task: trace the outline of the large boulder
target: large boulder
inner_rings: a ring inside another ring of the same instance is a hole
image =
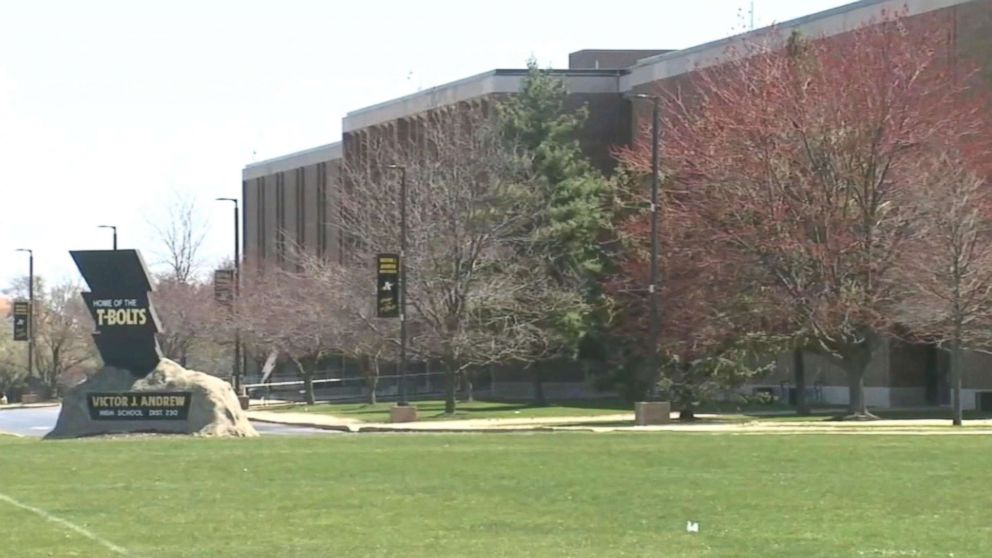
[[[258,435],[242,410],[235,392],[228,383],[218,378],[199,372],[187,370],[169,359],[162,359],[156,368],[144,377],[135,376],[130,371],[112,367],[106,367],[66,393],[56,426],[45,438],[70,438],[108,434],[135,433],[150,433],[185,434],[216,437],[250,437]],[[125,392],[187,392],[191,394],[188,413],[184,420],[130,420],[126,419],[96,420],[92,419],[87,395],[95,393],[108,394]]]

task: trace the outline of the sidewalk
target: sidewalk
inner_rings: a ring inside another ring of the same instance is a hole
[[[248,411],[249,420],[279,424],[351,432],[496,432],[545,430],[551,427],[571,425],[607,424],[634,420],[634,413],[623,413],[608,415],[573,417],[516,418],[496,419],[477,419],[426,421],[407,423],[374,423],[322,414],[260,411]]]
[[[408,423],[373,423],[327,415],[288,412],[248,411],[249,418],[254,421],[355,433],[390,432],[454,433],[484,433],[546,431],[621,432],[658,432],[756,434],[786,435],[791,434],[876,434],[921,435],[947,434],[992,435],[992,420],[966,420],[964,428],[952,428],[949,421],[941,419],[885,420],[868,422],[736,421],[721,422],[722,415],[706,414],[697,416],[699,422],[681,423],[677,422],[678,412],[672,412],[672,424],[651,426],[616,425],[619,423],[633,423],[634,413],[623,413],[595,416],[453,420],[447,421],[428,421]]]

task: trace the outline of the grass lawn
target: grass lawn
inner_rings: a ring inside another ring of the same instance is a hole
[[[581,417],[633,412],[632,406],[620,400],[610,399],[596,399],[594,400],[576,400],[560,403],[553,403],[547,406],[536,406],[529,402],[503,402],[477,401],[469,403],[458,402],[455,414],[449,415],[444,414],[444,401],[420,401],[414,402],[418,409],[419,420],[452,420],[502,418],[556,417],[560,416]],[[370,422],[389,422],[389,410],[395,403],[385,402],[374,405],[363,403],[341,403],[319,404],[310,406],[300,405],[272,410],[287,412],[304,412],[324,414]]]
[[[872,556],[979,557],[992,555],[992,510],[985,488],[992,465],[992,439],[979,436],[739,436],[721,435],[544,433],[523,435],[340,435],[316,438],[264,438],[247,440],[131,439],[48,442],[0,437],[0,493],[83,527],[140,557],[340,556],[425,557],[613,557],[853,557]],[[14,557],[111,556],[106,549],[64,527],[0,500],[0,555]],[[699,534],[685,533],[687,519],[700,522]]]

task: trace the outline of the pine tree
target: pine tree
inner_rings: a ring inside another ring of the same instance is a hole
[[[609,267],[609,259],[603,243],[611,236],[611,216],[612,182],[590,164],[577,139],[589,114],[586,106],[571,111],[567,105],[568,90],[563,80],[538,67],[532,58],[528,63],[528,73],[518,94],[499,105],[498,112],[506,140],[527,153],[531,172],[538,177],[545,209],[534,216],[529,249],[538,251],[547,263],[551,274],[563,289],[574,289],[582,293],[582,304],[550,318],[569,342],[566,351],[574,357],[596,352],[596,339],[605,321],[607,302],[600,287],[600,280]],[[540,376],[535,374],[536,398],[541,402]]]

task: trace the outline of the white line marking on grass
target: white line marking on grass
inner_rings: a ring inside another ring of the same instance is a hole
[[[116,554],[127,556],[128,552],[123,548],[116,545],[100,537],[88,530],[80,526],[61,518],[51,514],[42,509],[25,504],[0,492],[0,500],[8,503],[14,506],[34,513],[49,521],[63,526],[105,547]]]

